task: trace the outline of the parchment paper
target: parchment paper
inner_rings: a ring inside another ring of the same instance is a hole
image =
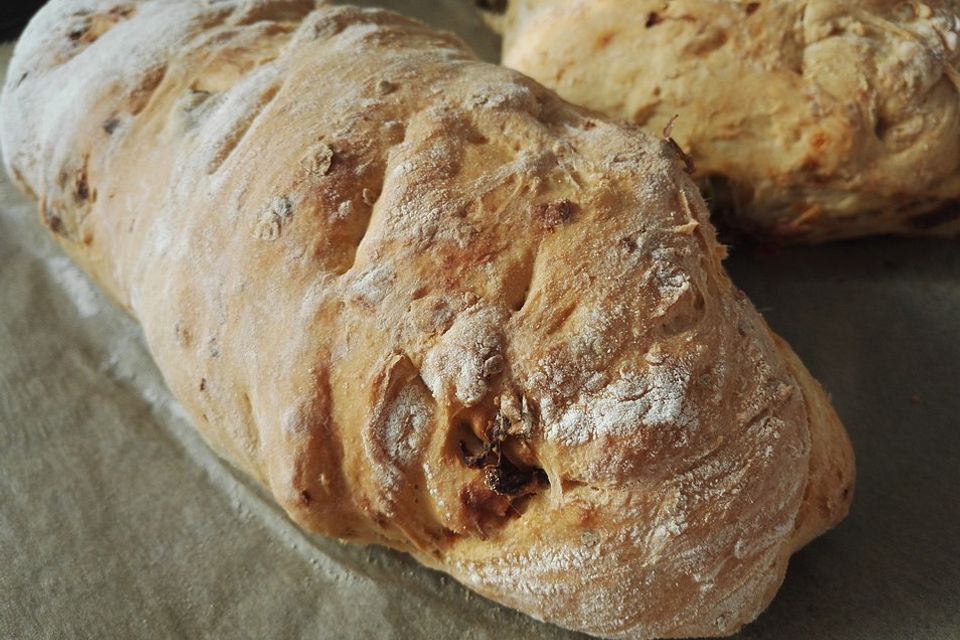
[[[377,548],[361,549],[300,532],[266,496],[207,449],[166,389],[144,346],[137,325],[116,308],[60,253],[38,221],[36,210],[4,179],[0,181],[0,638],[445,638],[581,638],[490,603],[403,556]],[[737,250],[728,263],[735,278],[831,392],[857,449],[859,478],[853,513],[842,526],[794,557],[785,585],[769,611],[739,636],[752,639],[960,639],[960,355],[957,316],[960,306],[958,242],[875,239],[759,256]],[[487,59],[496,58],[496,43],[461,0],[396,2],[392,6],[459,33]],[[10,47],[1,48],[0,65],[5,69]]]

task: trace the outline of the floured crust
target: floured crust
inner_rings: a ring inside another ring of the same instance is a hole
[[[960,4],[956,0],[906,1],[896,0],[831,0],[746,2],[738,0],[513,0],[497,21],[504,34],[503,62],[534,77],[570,101],[634,122],[657,134],[676,116],[671,133],[693,159],[709,196],[730,213],[728,223],[762,237],[791,242],[810,242],[875,233],[953,236],[960,232],[960,58]]]
[[[8,171],[40,201],[42,215],[67,251],[139,320],[165,379],[213,447],[266,484],[293,519],[314,532],[401,549],[493,599],[563,626],[611,638],[730,634],[761,612],[781,583],[790,553],[846,515],[853,472],[849,443],[825,396],[726,276],[705,205],[670,144],[585,114],[519,74],[480,62],[456,39],[390,13],[276,0],[207,3],[185,0],[131,3],[54,0],[39,13],[18,45],[4,91],[0,128]],[[842,476],[823,472],[835,460]]]

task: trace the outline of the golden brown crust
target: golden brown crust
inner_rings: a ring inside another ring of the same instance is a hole
[[[825,520],[836,523],[846,517],[855,483],[853,450],[841,423],[823,390],[785,341],[775,335],[776,343],[803,392],[809,418],[811,440],[810,469],[806,490],[796,521],[794,536],[794,549],[798,550],[820,534]]]
[[[139,319],[165,379],[213,447],[264,482],[294,519],[311,531],[404,550],[487,596],[557,624],[599,635],[636,638],[730,633],[759,614],[777,589],[797,542],[831,527],[844,515],[849,497],[808,510],[823,450],[853,474],[847,441],[822,392],[804,377],[726,274],[703,201],[670,144],[584,114],[520,74],[478,62],[460,42],[391,13],[277,0],[246,2],[151,1],[127,4],[55,0],[42,10],[19,43],[4,92],[0,128],[8,170],[39,199],[47,221],[67,251]]]
[[[809,242],[874,233],[953,236],[960,232],[960,72],[960,4],[955,0],[908,2],[897,0],[831,0],[746,2],[739,0],[511,0],[499,26],[504,32],[504,64],[527,73],[572,102],[635,122],[658,135],[674,117],[672,136],[693,156],[699,175],[730,211],[729,223],[763,237],[789,242]]]

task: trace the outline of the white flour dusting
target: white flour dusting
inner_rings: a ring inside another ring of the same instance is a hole
[[[436,399],[445,398],[451,392],[464,406],[470,406],[480,401],[488,390],[488,379],[492,372],[487,362],[502,351],[500,332],[497,327],[502,324],[502,313],[492,308],[482,307],[460,315],[434,348],[429,351],[424,361],[421,375]]]
[[[567,445],[577,445],[601,437],[623,437],[643,428],[671,425],[693,428],[698,424],[697,414],[686,400],[691,371],[681,363],[670,361],[651,362],[646,370],[620,372],[619,377],[596,392],[581,394],[576,403],[566,409],[557,420],[545,424],[547,439]]]
[[[101,311],[100,296],[93,287],[89,280],[74,264],[67,256],[56,256],[48,260],[49,270],[55,281],[62,287],[82,318],[90,318]]]
[[[384,444],[389,456],[398,467],[405,468],[412,464],[419,453],[423,451],[423,440],[432,416],[428,404],[429,399],[421,386],[408,384],[398,394],[389,405],[383,433]]]
[[[645,276],[645,282],[653,282],[659,292],[660,298],[654,317],[664,315],[691,287],[689,277],[677,267],[680,257],[676,250],[656,246],[651,253],[653,264]]]
[[[350,292],[355,298],[372,305],[379,304],[390,291],[395,278],[394,270],[387,262],[372,265],[350,284]]]

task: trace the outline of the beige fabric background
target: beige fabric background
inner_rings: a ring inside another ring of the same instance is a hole
[[[0,638],[495,638],[499,640],[577,637],[484,601],[402,556],[379,549],[359,549],[299,532],[265,495],[213,455],[193,431],[150,360],[135,324],[111,305],[57,249],[38,222],[36,211],[4,180],[0,181]],[[960,639],[960,342],[960,259],[957,242],[870,240],[759,257],[736,253],[729,263],[734,275],[830,390],[850,429],[859,456],[860,480],[853,513],[845,525],[795,557],[783,590],[767,614],[741,634],[742,638]],[[461,0],[386,3],[461,34],[487,58],[495,58],[497,46]],[[5,68],[10,47],[1,48],[0,65]]]

